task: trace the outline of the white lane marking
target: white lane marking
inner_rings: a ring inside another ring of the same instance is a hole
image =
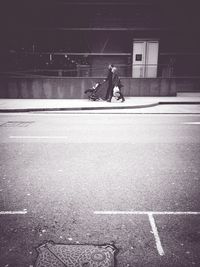
[[[148,215],[148,216],[152,230],[155,239],[157,250],[160,256],[164,256],[165,255],[159,236],[155,221],[153,215],[200,215],[200,212],[190,211],[94,211],[94,214],[101,215]]]
[[[165,254],[163,249],[162,246],[159,236],[155,221],[152,213],[148,213],[148,215],[150,223],[154,236],[156,244],[157,249],[160,256],[163,256]]]
[[[197,125],[200,125],[200,122],[185,122],[183,123],[182,124]]]
[[[9,136],[10,139],[64,139],[69,138],[68,136]]]
[[[65,113],[64,112],[56,113],[50,113],[52,112],[46,113],[0,113],[0,116],[4,117],[7,116],[7,117],[14,116],[31,116],[50,116],[48,117],[57,116],[61,117],[64,116],[78,116],[76,117],[80,116],[87,115],[91,117],[91,115],[100,115],[105,116],[105,112],[108,115],[112,115],[114,114],[122,116],[125,115],[129,115],[132,117],[133,115],[139,117],[142,115],[143,116],[149,117],[153,115],[156,115],[156,117],[161,116],[178,117],[187,116],[191,117],[192,116],[197,117],[195,116],[199,117],[200,115],[199,113],[182,114],[172,113],[173,114],[165,113],[149,113],[151,114],[145,113],[125,113],[122,111],[118,113],[114,113],[110,111],[109,112],[107,111],[103,112],[101,111],[97,112],[99,113],[95,112],[81,111],[77,112],[71,111],[69,111]]]
[[[103,215],[135,215],[146,215],[150,214],[161,215],[200,215],[200,212],[190,211],[94,211],[94,214]]]
[[[20,211],[0,211],[0,215],[18,215],[16,214],[20,215],[27,214],[27,210],[24,210]]]

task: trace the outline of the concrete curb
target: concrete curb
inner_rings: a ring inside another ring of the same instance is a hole
[[[152,103],[147,104],[123,105],[119,105],[103,106],[96,106],[68,107],[48,107],[42,108],[44,107],[39,107],[33,108],[35,107],[29,108],[0,108],[0,113],[9,113],[28,112],[47,111],[78,111],[97,110],[115,110],[132,109],[136,109],[152,107],[160,105],[199,105],[200,101],[196,100],[192,101],[191,99],[190,101],[184,100],[186,101],[180,100],[171,101],[163,100],[159,100],[159,101]]]
[[[7,109],[0,109],[0,113],[5,113],[22,112],[26,112],[43,111],[73,111],[92,110],[100,110],[123,109],[135,109],[140,108],[153,107],[159,105],[159,102],[155,102],[157,103],[145,104],[140,104],[132,106],[114,106],[106,107],[108,106],[100,107],[74,107],[62,108],[64,107],[58,108],[26,108],[20,109],[22,108],[16,109],[17,108]]]
[[[157,104],[162,105],[173,105],[173,104],[177,105],[181,104],[179,105],[185,105],[192,104],[192,105],[196,104],[196,105],[200,104],[200,101],[183,101],[185,102],[177,101],[170,101],[172,102],[168,101],[159,101],[159,103]]]

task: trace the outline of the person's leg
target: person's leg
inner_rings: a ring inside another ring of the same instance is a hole
[[[107,102],[111,102],[111,101],[113,94],[113,87],[109,87],[108,94]]]
[[[108,100],[109,94],[109,88],[108,88],[106,93],[105,100]]]
[[[120,92],[119,91],[120,97],[118,98],[118,100],[121,99],[123,100],[120,102],[124,102],[125,100],[125,99],[122,93]]]

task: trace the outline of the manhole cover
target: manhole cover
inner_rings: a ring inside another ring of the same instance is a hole
[[[114,256],[116,249],[111,245],[104,245],[100,246],[94,245],[74,245],[56,244],[52,242],[48,242],[37,248],[38,253],[38,257],[36,261],[35,267],[66,267],[64,266],[71,267],[114,267]]]
[[[0,125],[2,127],[26,127],[33,123],[33,121],[9,121],[7,122],[6,122]]]

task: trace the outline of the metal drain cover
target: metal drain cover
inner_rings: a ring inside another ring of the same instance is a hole
[[[114,254],[116,250],[112,245],[104,245],[100,246],[94,245],[74,245],[56,244],[52,242],[48,242],[37,248],[38,253],[38,257],[36,261],[35,267],[66,267],[64,266],[71,267],[114,267]]]
[[[31,121],[9,121],[7,122],[6,122],[0,125],[2,127],[26,127],[35,122]]]

